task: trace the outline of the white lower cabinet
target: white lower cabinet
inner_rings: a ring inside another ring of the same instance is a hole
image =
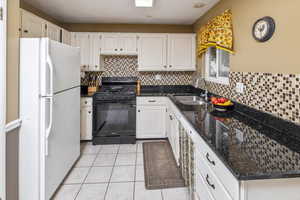
[[[161,138],[165,138],[166,136],[166,117],[165,119],[166,111],[166,107],[164,106],[152,106],[143,105],[141,106],[137,106],[137,129],[136,131],[137,139]]]
[[[80,130],[81,136],[81,140],[92,140],[92,129],[93,111],[92,102],[92,98],[81,98],[81,106],[80,110],[81,116],[81,132]]]
[[[179,164],[179,160],[180,154],[179,156],[180,151],[179,142],[179,121],[176,117],[176,116],[173,112],[171,108],[169,107],[168,111],[167,120],[168,124],[167,122],[168,129],[167,132],[167,136],[173,151],[173,153],[177,163],[178,166]]]

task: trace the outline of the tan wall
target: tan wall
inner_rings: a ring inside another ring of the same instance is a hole
[[[19,29],[20,25],[19,4],[19,0],[7,0],[8,8],[7,43],[7,122],[9,122],[19,118],[19,54]],[[18,200],[18,151],[19,131],[15,130],[7,134],[6,143],[7,141],[6,154],[6,175],[7,199],[12,200]]]
[[[171,25],[149,24],[63,24],[64,27],[68,30],[75,32],[127,32],[148,33],[192,33],[193,31],[193,26],[191,25]]]
[[[40,10],[35,8],[35,7],[30,4],[29,4],[23,0],[20,0],[20,8],[21,8],[30,12],[42,18],[59,26],[62,26],[62,24],[56,19],[52,17]]]
[[[7,33],[8,31],[7,40],[7,122],[17,119],[19,114],[18,104],[19,92],[19,73],[19,33],[20,22],[19,7],[19,0],[8,0],[8,18]]]
[[[222,1],[218,4],[204,16],[197,21],[194,26],[194,31],[197,31],[201,25],[207,22],[207,20],[221,13],[226,9],[232,9],[234,30],[234,47],[236,54],[231,56],[231,70],[238,72],[254,72],[287,73],[300,73],[299,49],[300,41],[299,39],[300,31],[299,21],[300,17],[299,6],[300,8],[300,1],[292,0],[239,0],[220,0]],[[252,27],[255,21],[263,16],[270,16],[274,18],[276,22],[276,31],[272,39],[265,43],[260,43],[255,41],[252,36]]]

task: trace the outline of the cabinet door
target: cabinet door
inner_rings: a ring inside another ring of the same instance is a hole
[[[92,107],[81,107],[81,140],[92,140]]]
[[[196,69],[196,43],[195,34],[169,34],[168,37],[168,70],[173,71],[195,71]]]
[[[137,138],[139,139],[152,138],[165,138],[166,136],[166,116],[165,118],[166,112],[166,107],[162,106],[139,106],[137,109]]]
[[[71,33],[68,31],[64,29],[62,29],[62,43],[69,45],[71,45]]]
[[[79,47],[78,43],[77,45],[76,33],[75,32],[71,32],[71,46],[75,47]]]
[[[175,115],[173,115],[172,123],[171,127],[171,131],[173,140],[173,151],[177,164],[179,165],[180,150],[179,137],[179,122]]]
[[[22,20],[21,18],[22,24],[22,32],[21,36],[24,37],[44,37],[45,35],[45,26],[46,24],[44,20],[26,11],[22,10],[22,16],[21,14]]]
[[[120,53],[119,42],[119,35],[117,34],[110,33],[108,34],[103,34],[102,39],[102,54],[110,54],[108,55],[118,54]]]
[[[52,40],[60,42],[60,40],[61,28],[53,24],[49,23],[47,23],[47,31],[46,29],[47,35],[46,33],[47,37],[48,37]]]
[[[88,71],[89,66],[90,62],[90,37],[88,33],[76,33],[76,44],[79,48],[80,46],[81,58],[81,67],[82,71]]]
[[[94,34],[90,34],[90,62],[89,71],[100,71],[100,60],[101,42],[101,35],[96,33]]]
[[[167,35],[165,34],[142,34],[139,36],[138,43],[138,70],[141,71],[162,71],[167,70],[167,62],[166,58],[167,50]]]
[[[119,37],[118,42],[120,54],[132,55],[136,55],[137,53],[137,35],[135,34],[120,34]]]

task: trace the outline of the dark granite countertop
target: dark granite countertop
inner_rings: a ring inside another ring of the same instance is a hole
[[[81,97],[85,97],[83,98],[88,97],[92,98],[95,92],[89,92],[91,93],[81,94]]]
[[[178,95],[189,94],[199,94],[199,91],[179,91],[179,93],[170,91],[166,92],[158,91],[142,90],[141,96],[168,96],[175,104],[201,137],[210,147],[219,158],[238,180],[246,180],[269,179],[300,177],[300,126],[285,121],[255,110],[246,107],[242,105],[237,104],[235,110],[227,113],[222,113],[214,111],[211,105],[193,106],[184,105],[174,99],[174,94]]]

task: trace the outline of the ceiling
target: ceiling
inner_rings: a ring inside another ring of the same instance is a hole
[[[41,10],[52,17],[53,17],[62,22],[67,23],[117,23],[140,24],[192,24],[218,2],[220,0],[154,0],[154,8],[136,8],[135,5],[134,0],[23,0],[34,7]],[[194,8],[194,3],[205,3],[207,6],[200,8]]]

